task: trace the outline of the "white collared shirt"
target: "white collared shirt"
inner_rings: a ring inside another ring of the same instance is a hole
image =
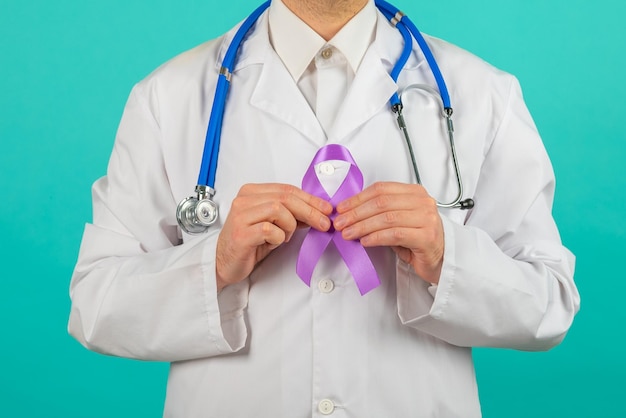
[[[337,110],[350,87],[364,55],[374,38],[374,33],[377,20],[377,12],[373,1],[369,1],[334,37],[327,42],[280,1],[273,1],[270,6],[268,18],[271,44],[312,109],[318,117],[323,128],[328,133],[333,123]]]

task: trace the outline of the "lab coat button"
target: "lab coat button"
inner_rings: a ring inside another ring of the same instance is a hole
[[[325,59],[327,59],[331,58],[333,53],[331,48],[326,48],[321,52],[321,56]]]
[[[327,399],[324,399],[319,402],[318,407],[319,412],[324,415],[329,415],[333,413],[335,407],[333,402],[332,401]]]
[[[327,162],[320,164],[319,168],[320,172],[326,175],[331,175],[334,173],[335,169],[333,165],[330,163]]]
[[[319,290],[323,293],[328,293],[332,292],[334,288],[334,284],[332,280],[327,279],[323,279],[319,281],[318,286]]]

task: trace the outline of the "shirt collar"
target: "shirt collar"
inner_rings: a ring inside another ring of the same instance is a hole
[[[373,40],[377,19],[377,13],[373,0],[368,1],[365,7],[350,20],[331,40],[327,42],[283,4],[281,0],[273,0],[269,9],[269,26],[270,40],[274,49],[277,53],[294,79],[298,81],[314,57],[326,44],[331,45],[343,54],[354,72],[356,72],[367,49]]]

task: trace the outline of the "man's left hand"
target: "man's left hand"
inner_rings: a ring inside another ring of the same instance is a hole
[[[386,182],[378,182],[368,187],[358,194],[341,202],[336,208],[338,215],[334,221],[334,228],[341,232],[344,239],[349,240],[359,239],[363,247],[390,246],[402,260],[411,265],[416,273],[424,280],[430,283],[438,283],[443,261],[444,247],[444,237],[442,221],[437,209],[436,200],[429,196],[421,185]]]

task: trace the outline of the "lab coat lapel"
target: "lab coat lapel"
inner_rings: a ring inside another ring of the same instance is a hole
[[[379,112],[384,109],[393,93],[397,91],[397,87],[384,65],[380,56],[375,49],[370,47],[366,53],[361,63],[346,97],[340,108],[332,128],[329,133],[329,142],[340,141]]]
[[[296,129],[308,140],[319,148],[329,142],[339,142],[370,119],[377,113],[385,109],[392,94],[398,90],[389,73],[402,50],[403,41],[397,30],[379,13],[375,39],[363,58],[346,98],[340,108],[335,122],[327,137],[312,110],[282,62],[271,46],[267,33],[267,17],[265,13],[257,23],[258,27],[246,42],[237,69],[253,65],[261,65],[259,80],[251,96],[250,104],[260,111],[264,112]],[[414,70],[422,64],[423,58],[414,48],[414,52],[404,70]]]
[[[273,118],[285,123],[297,130],[310,141],[319,147],[323,146],[326,140],[324,132],[307,102],[289,73],[271,45],[268,34],[268,20],[267,12],[261,15],[254,28],[243,43],[238,55],[234,72],[247,71],[254,67],[258,67],[260,72],[258,80],[250,95],[250,105],[259,111],[269,114]],[[219,54],[220,58],[217,65],[218,69],[237,28],[233,28],[225,37]]]
[[[271,48],[267,52],[258,82],[251,98],[251,105],[288,124],[297,130],[318,147],[323,146],[327,139],[324,132],[316,118],[314,113],[277,54]]]
[[[335,142],[340,141],[369,120],[380,111],[389,110],[389,99],[399,89],[389,74],[401,54],[404,42],[397,29],[389,23],[382,14],[378,12],[375,40],[367,51],[358,69],[349,91],[341,107],[329,136],[329,140]],[[408,71],[414,70],[422,64],[421,52],[414,50],[403,70],[401,77]]]

